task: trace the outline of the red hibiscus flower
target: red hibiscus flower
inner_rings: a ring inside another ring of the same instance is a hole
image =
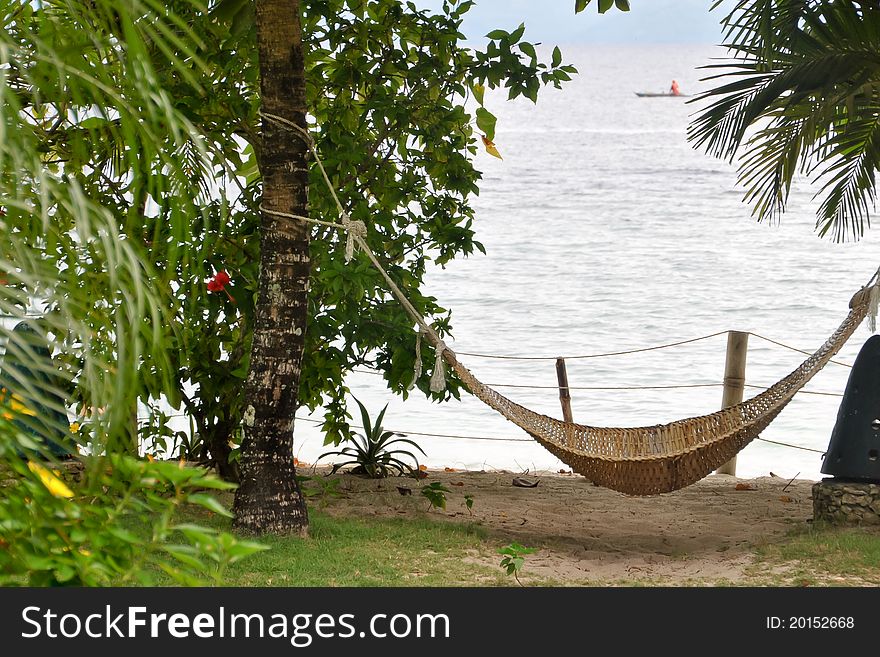
[[[225,288],[231,281],[230,277],[225,270],[221,270],[211,279],[207,282],[207,290],[210,292],[217,292],[224,291],[229,299],[234,302],[233,298]]]
[[[207,284],[207,290],[214,292],[224,290],[225,286],[230,283],[231,279],[225,271],[219,271]]]

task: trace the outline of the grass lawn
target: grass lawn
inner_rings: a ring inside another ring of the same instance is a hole
[[[271,548],[230,566],[224,582],[226,586],[392,586],[469,586],[516,585],[515,581],[498,568],[491,568],[475,562],[474,557],[493,555],[499,546],[487,542],[484,531],[472,524],[457,524],[434,521],[426,518],[390,519],[367,518],[363,519],[333,517],[310,507],[309,537],[263,537],[258,540]],[[180,519],[228,531],[231,523],[227,518],[209,514],[200,508],[192,508]]]
[[[804,586],[825,585],[858,586],[880,585],[880,528],[845,528],[819,523],[810,527],[792,532],[787,541],[761,546],[756,552],[758,562],[750,574],[770,585],[799,585]]]

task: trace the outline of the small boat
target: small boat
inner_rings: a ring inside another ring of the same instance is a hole
[[[688,94],[675,94],[668,92],[634,92],[639,97],[688,97]]]

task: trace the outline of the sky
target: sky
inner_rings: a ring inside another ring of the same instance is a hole
[[[526,26],[525,38],[529,41],[555,44],[624,43],[663,43],[716,44],[721,42],[721,28],[719,24],[725,7],[709,12],[714,0],[630,0],[631,12],[623,12],[613,9],[602,15],[598,14],[595,1],[582,13],[574,15],[574,0],[476,0],[476,4],[466,15],[463,30],[469,40],[480,41],[489,30],[500,28],[510,31],[523,22]],[[442,4],[442,0],[416,0],[419,7],[436,8]]]

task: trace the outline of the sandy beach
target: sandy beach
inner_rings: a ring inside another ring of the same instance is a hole
[[[534,475],[501,471],[430,471],[420,483],[408,477],[373,480],[340,474],[339,495],[320,500],[321,508],[332,515],[401,517],[425,515],[452,522],[473,522],[482,527],[491,541],[503,545],[514,541],[539,550],[528,556],[524,575],[561,584],[607,584],[640,583],[677,585],[752,584],[797,585],[796,579],[787,582],[785,564],[770,569],[756,564],[755,551],[788,541],[793,533],[806,530],[812,521],[811,481],[770,477],[742,479],[727,475],[713,475],[683,490],[652,497],[632,497],[596,486],[575,474],[541,473]],[[449,489],[446,510],[432,509],[418,487],[436,480]],[[499,559],[494,555],[474,555],[474,561],[497,567]],[[511,482],[517,477],[539,482],[535,488],[514,487]],[[474,497],[470,514],[464,503],[465,495]],[[828,583],[864,585],[869,581],[846,581]]]

